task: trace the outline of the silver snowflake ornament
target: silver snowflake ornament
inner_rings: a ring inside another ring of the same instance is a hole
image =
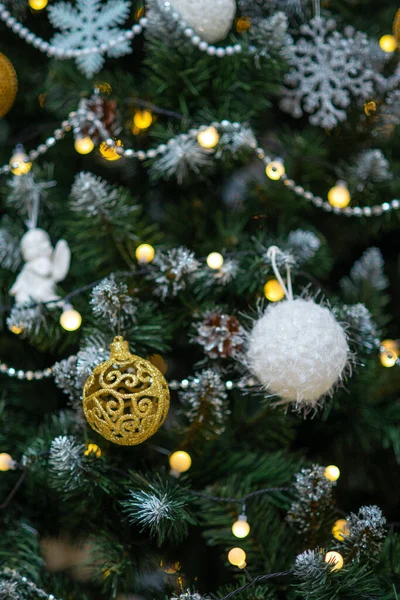
[[[51,44],[61,50],[80,50],[84,51],[76,59],[78,67],[89,79],[101,69],[104,63],[103,50],[110,57],[119,57],[131,52],[129,41],[120,34],[124,32],[118,28],[129,16],[131,2],[126,0],[109,0],[106,4],[102,4],[101,0],[77,0],[75,8],[68,2],[60,2],[48,8],[50,23],[62,31],[55,34],[51,40]],[[119,36],[118,43],[112,46],[102,46]],[[98,47],[98,53],[92,50]]]
[[[336,30],[336,22],[332,19],[327,20],[316,16],[307,24],[300,26],[300,32],[304,37],[300,38],[293,47],[293,54],[289,61],[292,67],[285,77],[284,81],[283,96],[280,103],[281,109],[298,118],[307,112],[310,116],[310,123],[327,129],[331,129],[346,119],[346,109],[350,105],[352,98],[363,99],[370,97],[373,91],[374,72],[369,68],[369,50],[368,39],[364,34],[347,27],[343,35]]]

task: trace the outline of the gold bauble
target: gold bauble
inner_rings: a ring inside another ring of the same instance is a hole
[[[88,377],[83,390],[83,409],[87,420],[91,427],[106,439],[120,445],[137,445],[154,435],[166,418],[169,407],[169,389],[166,381],[159,369],[146,360],[130,353],[128,342],[118,335],[110,346],[110,359],[95,367],[92,374]]]
[[[17,94],[18,86],[17,76],[14,67],[4,54],[0,53],[0,118],[4,117],[9,111],[13,105]]]

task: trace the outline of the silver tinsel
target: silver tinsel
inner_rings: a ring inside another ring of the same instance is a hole
[[[84,459],[84,454],[85,446],[77,441],[73,436],[64,436],[56,437],[51,443],[49,453],[48,465],[50,477],[53,487],[67,491],[71,491],[79,487],[79,472],[82,467]]]
[[[117,189],[110,185],[103,179],[89,172],[81,171],[76,176],[71,191],[71,207],[73,211],[85,213],[90,216],[95,216],[100,214],[104,214],[108,215],[116,205],[118,201],[118,193]]]
[[[226,127],[220,138],[219,143],[220,148],[216,153],[216,157],[219,158],[223,152],[229,152],[235,157],[239,151],[247,149],[255,149],[257,146],[257,141],[251,128],[245,124],[241,124],[239,130],[231,125]]]
[[[170,295],[175,296],[197,277],[200,266],[199,262],[195,257],[194,253],[185,247],[181,246],[164,252],[158,252],[149,269],[148,278],[154,281],[155,285],[154,293],[159,296],[164,300]]]
[[[4,580],[6,579],[0,581],[0,600],[19,600],[23,597],[18,591],[18,582],[11,580]]]
[[[301,38],[294,44],[292,56],[289,60],[292,67],[284,79],[285,86],[282,91],[283,95],[280,104],[281,109],[289,113],[296,118],[300,118],[304,112],[310,115],[310,123],[330,130],[347,117],[345,109],[350,105],[352,97],[360,100],[372,97],[374,72],[369,68],[369,47],[367,37],[348,26],[342,35],[336,29],[336,22],[332,19],[327,20],[320,17],[315,17],[300,27]]]
[[[31,217],[32,208],[34,204],[45,199],[47,194],[47,190],[55,186],[57,181],[36,181],[33,173],[31,172],[20,176],[13,176],[7,183],[11,190],[8,194],[7,199],[8,204],[14,207],[23,217],[27,216]],[[29,223],[34,227],[36,226],[36,222]]]
[[[242,13],[251,17],[258,16],[264,16],[276,10],[282,10],[292,14],[302,14],[302,5],[304,0],[239,0],[238,5]]]
[[[291,59],[293,52],[293,40],[288,31],[288,17],[282,12],[278,12],[268,18],[257,18],[252,21],[252,25],[249,31],[249,37],[252,47],[253,55],[257,65],[263,59],[268,59],[272,56],[278,54],[287,59]]]
[[[92,290],[90,302],[93,313],[96,317],[103,319],[111,329],[115,329],[119,323],[122,327],[126,323],[135,321],[135,314],[137,310],[137,306],[128,292],[128,287],[126,283],[122,281],[117,281],[115,275],[111,274],[96,286]]]
[[[293,252],[295,261],[298,267],[312,259],[321,247],[321,242],[317,235],[314,232],[298,229],[289,233],[287,244],[287,249]]]
[[[171,48],[181,46],[182,42],[182,36],[176,34],[178,27],[176,21],[171,18],[170,13],[164,10],[164,3],[160,0],[147,0],[146,5],[147,5],[146,16],[148,23],[145,29],[144,34],[149,40],[160,39],[166,46]]]
[[[356,158],[353,164],[350,164],[347,169],[347,179],[353,178],[357,183],[357,190],[362,191],[367,183],[377,183],[389,180],[392,178],[389,161],[386,158],[380,149],[371,149],[361,152]]]
[[[77,395],[80,397],[81,392],[78,392],[76,386],[76,375],[77,355],[72,355],[67,358],[60,361],[54,364],[52,370],[55,383],[61,390],[69,396],[71,401],[76,400]]]
[[[308,550],[303,552],[296,557],[293,571],[295,576],[296,577],[304,581],[308,581],[316,578],[320,579],[327,570],[327,565],[324,561],[324,554],[318,549]]]
[[[382,254],[378,248],[373,247],[366,250],[363,254],[360,259],[356,261],[351,269],[349,277],[342,278],[339,283],[344,294],[349,298],[358,297],[360,288],[366,283],[377,291],[382,291],[386,289],[388,285],[388,280],[384,272],[384,262]]]
[[[360,561],[375,562],[379,560],[382,546],[387,534],[385,526],[386,520],[382,513],[381,509],[374,504],[369,506],[364,506],[359,509],[358,514],[351,513],[348,519],[348,524],[349,534],[343,539],[343,545],[350,551],[356,551],[356,556]]]
[[[207,595],[202,595],[197,592],[193,592],[188,589],[184,592],[182,592],[178,595],[174,595],[169,599],[172,600],[211,600],[209,596]]]
[[[7,318],[7,326],[10,331],[13,327],[22,328],[21,336],[26,336],[32,334],[37,334],[42,328],[46,326],[46,319],[44,315],[42,306],[28,307],[14,305],[11,310],[9,315]]]
[[[361,303],[350,305],[344,305],[332,310],[338,320],[344,321],[347,325],[347,333],[349,340],[361,348],[368,352],[372,352],[379,344],[377,336],[376,326],[372,319],[371,314],[365,305]]]
[[[220,435],[225,429],[225,421],[230,412],[228,404],[228,396],[226,390],[225,384],[219,372],[213,369],[206,369],[187,379],[187,384],[179,394],[180,400],[183,406],[182,413],[191,423],[195,421],[203,422],[204,414],[207,413],[205,428],[209,430],[204,437],[208,438],[214,435]]]
[[[304,468],[295,476],[295,498],[287,514],[287,521],[296,527],[299,533],[303,534],[309,531],[311,527],[311,517],[314,512],[320,521],[326,510],[332,503],[332,491],[336,483],[327,479],[324,474],[325,468],[318,465],[313,465],[312,469]]]
[[[155,159],[151,167],[151,171],[154,176],[168,178],[175,176],[180,185],[191,172],[200,175],[213,164],[212,157],[214,151],[203,148],[197,141],[197,138],[190,134],[182,134],[170,140],[167,150],[163,155]]]
[[[235,316],[225,314],[221,309],[214,309],[208,311],[202,315],[201,321],[195,324],[196,334],[191,337],[191,341],[198,344],[203,347],[204,353],[209,357],[214,359],[221,358],[233,357],[242,349],[245,338],[245,331]]]
[[[400,124],[400,90],[396,89],[388,93],[385,103],[381,109],[380,120],[384,125],[391,126],[395,126]]]
[[[235,279],[239,271],[239,262],[235,259],[227,258],[224,262],[220,269],[214,269],[211,274],[209,268],[204,272],[202,277],[204,284],[209,286],[214,285],[219,285],[223,286],[228,284]]]
[[[20,240],[15,237],[5,228],[0,228],[0,267],[14,272],[18,270],[21,265],[22,261],[20,250]]]

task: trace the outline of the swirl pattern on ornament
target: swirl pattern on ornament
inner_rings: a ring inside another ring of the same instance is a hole
[[[165,420],[169,407],[169,391],[168,386],[161,372],[147,360],[131,354],[127,343],[117,337],[111,345],[111,353],[110,360],[104,362],[95,368],[85,384],[83,394],[83,406],[86,418],[93,429],[112,442],[122,445],[136,445],[146,440],[156,432]]]

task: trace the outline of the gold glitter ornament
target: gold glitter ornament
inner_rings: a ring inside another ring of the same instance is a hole
[[[17,76],[14,68],[10,61],[4,54],[0,53],[0,118],[4,117],[9,111],[13,105],[17,94],[18,86]]]
[[[120,336],[116,336],[110,347],[110,359],[95,367],[92,374],[88,377],[83,390],[83,409],[87,420],[91,427],[106,439],[120,445],[137,445],[154,435],[164,421],[168,413],[170,396],[167,382],[159,370],[147,360],[131,354],[129,348],[129,344]]]

